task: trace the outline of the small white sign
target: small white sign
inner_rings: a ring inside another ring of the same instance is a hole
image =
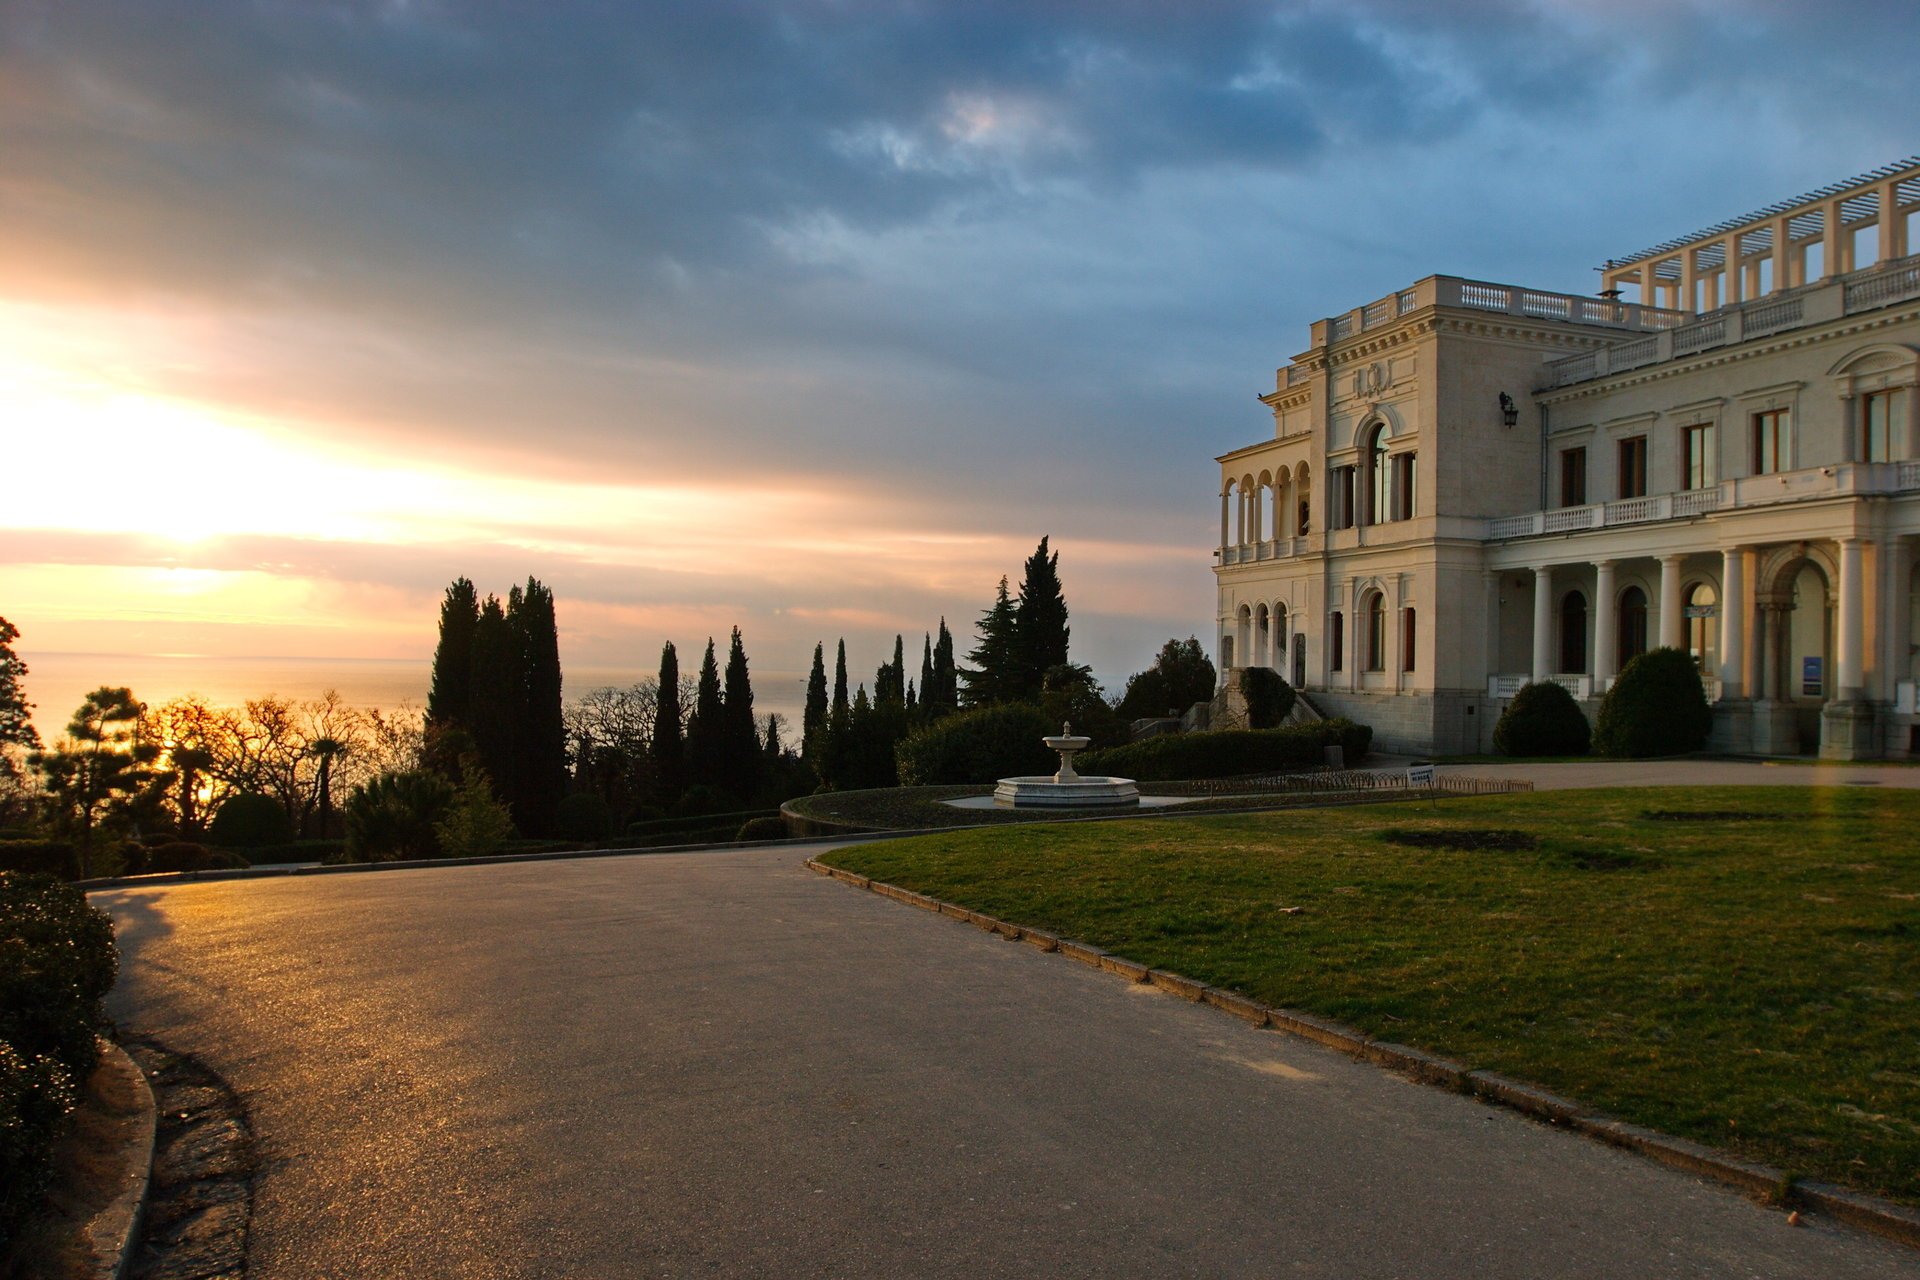
[[[1408,768],[1408,779],[1409,785],[1414,787],[1429,786],[1433,785],[1435,774],[1434,766],[1430,763],[1417,763]]]

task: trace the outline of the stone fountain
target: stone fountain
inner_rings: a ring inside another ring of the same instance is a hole
[[[1112,806],[1138,804],[1141,799],[1136,785],[1132,779],[1100,776],[1084,778],[1073,769],[1073,757],[1090,745],[1091,739],[1073,734],[1070,723],[1063,725],[1061,735],[1042,738],[1043,744],[1060,755],[1060,768],[1054,775],[1001,778],[994,794],[994,803],[999,806],[1064,808]]]

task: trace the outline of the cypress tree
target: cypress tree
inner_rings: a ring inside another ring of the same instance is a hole
[[[685,784],[685,762],[683,716],[680,698],[680,680],[676,649],[670,641],[663,645],[659,669],[656,717],[649,750],[653,763],[659,802],[668,806],[677,803]]]
[[[524,721],[520,727],[517,767],[512,790],[518,802],[518,817],[523,831],[535,835],[550,835],[557,829],[558,809],[567,792],[566,732],[562,708],[562,677],[557,638],[557,620],[553,592],[530,576],[523,592],[517,589],[509,597],[508,620],[513,623],[524,664]]]
[[[752,706],[753,700],[747,661],[739,628],[734,626],[731,633],[730,652],[725,672],[720,785],[743,798],[748,798],[757,790],[761,771],[761,746],[755,724]]]
[[[692,785],[725,786],[725,739],[724,702],[714,640],[709,637],[699,674],[695,705],[687,731],[686,750],[688,782]]]
[[[519,641],[498,597],[489,595],[481,608],[471,638],[467,727],[480,763],[491,777],[506,780],[513,776],[525,706],[524,666]],[[511,805],[515,798],[510,792],[506,797]]]
[[[923,655],[918,683],[919,703],[923,709],[930,708],[935,681],[932,637],[927,633],[923,633]]]
[[[833,693],[832,710],[836,715],[849,711],[848,692],[848,681],[845,643],[843,638],[839,640]]]
[[[905,705],[910,721],[917,717],[919,706],[915,682],[909,678],[906,691]]]
[[[1017,619],[1015,607],[1009,595],[1007,579],[1003,576],[999,581],[996,601],[978,621],[979,641],[969,657],[975,668],[957,673],[966,686],[966,703],[971,708],[1010,700],[1018,696],[1018,660],[1015,648]]]
[[[939,621],[938,636],[933,648],[933,672],[931,681],[923,686],[922,693],[923,701],[928,704],[932,716],[937,717],[955,711],[959,705],[958,684],[953,637],[943,617]]]
[[[824,645],[817,642],[807,688],[802,729],[802,750],[808,753],[814,752],[816,737],[825,725],[829,708],[827,683],[824,665]]]
[[[1047,670],[1067,664],[1069,640],[1068,612],[1058,575],[1058,553],[1048,554],[1048,538],[1043,536],[1034,554],[1026,560],[1015,613],[1014,645],[1016,682],[1011,697],[1036,698],[1042,691]]]
[[[454,580],[445,591],[440,614],[438,642],[433,660],[431,682],[427,700],[426,717],[429,725],[442,728],[465,725],[469,714],[474,631],[480,618],[480,605],[473,582],[464,576]]]

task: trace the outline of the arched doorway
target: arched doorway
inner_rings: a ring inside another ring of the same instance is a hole
[[[1688,585],[1683,596],[1683,615],[1685,622],[1686,647],[1703,677],[1714,677],[1718,667],[1718,638],[1719,632],[1717,594],[1712,584],[1701,582]]]

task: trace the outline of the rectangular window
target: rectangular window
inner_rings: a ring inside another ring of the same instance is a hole
[[[1903,399],[1902,389],[1897,388],[1869,393],[1863,397],[1861,407],[1862,445],[1861,460],[1867,462],[1882,462],[1892,460],[1892,445],[1896,436],[1897,426],[1902,420]]]
[[[1619,444],[1618,497],[1625,499],[1645,496],[1647,489],[1647,436],[1637,436],[1621,440]]]
[[[1414,609],[1410,607],[1403,610],[1402,663],[1402,671],[1412,672],[1416,669],[1415,664],[1416,621]]]
[[[1330,618],[1330,669],[1336,672],[1343,670],[1344,640],[1344,621],[1342,612],[1334,611]]]
[[[1690,490],[1704,489],[1715,483],[1713,472],[1714,430],[1713,424],[1696,424],[1684,428],[1683,488]]]
[[[1586,476],[1587,450],[1584,446],[1563,450],[1560,455],[1560,486],[1561,506],[1568,507],[1584,505],[1587,501]]]
[[[1394,456],[1392,461],[1393,479],[1393,518],[1397,520],[1413,519],[1415,512],[1415,453],[1403,453]]]
[[[1763,411],[1753,415],[1753,475],[1771,474],[1792,469],[1791,410],[1783,408]]]

